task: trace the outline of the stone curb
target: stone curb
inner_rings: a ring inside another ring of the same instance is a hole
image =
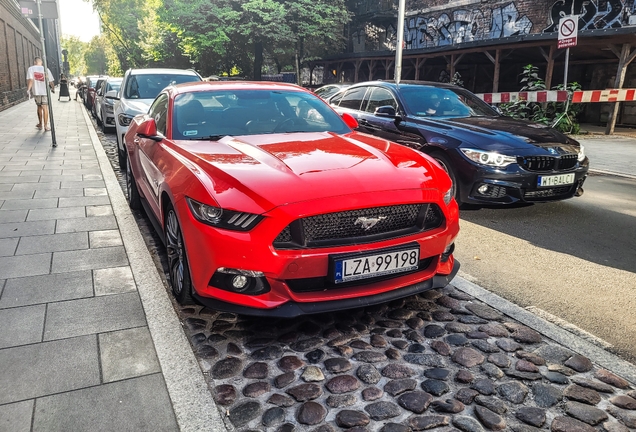
[[[636,180],[636,175],[633,175],[627,174],[611,171],[595,169],[589,169],[589,172],[593,174],[607,175],[625,178]]]
[[[197,432],[202,431],[223,432],[227,430],[215,404],[201,370],[171,302],[168,298],[165,287],[140,232],[108,159],[86,110],[82,109],[84,117],[106,186],[142,303],[150,331],[179,427],[182,432]]]
[[[540,333],[546,337],[571,350],[589,358],[598,365],[629,381],[636,385],[636,366],[566,330],[538,316],[471,282],[460,276],[456,276],[451,283],[456,288],[470,295]]]

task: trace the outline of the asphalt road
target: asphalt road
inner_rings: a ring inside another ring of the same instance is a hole
[[[523,307],[535,307],[571,323],[611,344],[611,350],[632,362],[636,361],[636,253],[636,180],[604,175],[593,175],[586,180],[584,196],[566,201],[513,208],[469,210],[461,212],[461,231],[456,244],[455,256],[462,264],[461,275],[491,291]]]

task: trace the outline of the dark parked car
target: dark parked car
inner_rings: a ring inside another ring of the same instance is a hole
[[[315,94],[324,100],[327,100],[334,95],[340,91],[352,85],[349,83],[339,83],[337,84],[328,84],[318,88],[314,92]]]
[[[354,85],[332,97],[329,102],[340,113],[349,113],[359,121],[358,130],[415,148],[434,157],[453,179],[455,198],[459,204],[508,204],[522,202],[538,202],[559,200],[581,195],[589,164],[582,145],[552,128],[539,124],[514,119],[501,115],[492,107],[467,90],[453,85],[439,83],[403,81],[398,86],[394,82],[374,81]]]

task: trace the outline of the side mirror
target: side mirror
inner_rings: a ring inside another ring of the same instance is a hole
[[[495,105],[491,105],[491,106],[498,114],[504,116],[502,115],[506,115],[504,113],[499,106]]]
[[[155,141],[161,141],[162,139],[157,133],[156,121],[152,118],[146,118],[141,121],[136,131],[136,134],[142,137],[154,140]]]
[[[344,121],[351,129],[355,129],[358,128],[358,121],[351,115],[347,113],[343,113],[341,116]]]
[[[391,106],[382,106],[375,109],[374,115],[379,117],[392,118],[397,118],[398,116],[395,109]]]
[[[105,98],[107,99],[118,100],[121,99],[117,97],[117,91],[115,90],[110,90],[105,94]]]

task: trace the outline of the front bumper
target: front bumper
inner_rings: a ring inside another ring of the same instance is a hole
[[[230,303],[215,299],[194,294],[194,298],[204,306],[214,310],[229,312],[245,315],[279,318],[293,318],[304,315],[316,314],[367,307],[377,304],[384,303],[418,294],[422,292],[447,286],[456,275],[460,267],[460,263],[455,260],[450,275],[437,275],[429,279],[400,288],[374,295],[337,300],[308,303],[290,301],[272,309],[258,309]]]
[[[587,157],[583,162],[577,164],[576,168],[560,171],[538,172],[527,171],[515,163],[503,170],[482,166],[471,165],[467,167],[462,166],[459,175],[461,198],[462,202],[469,204],[476,204],[483,205],[494,204],[498,205],[503,204],[528,203],[557,201],[572,198],[581,189],[587,177],[589,166]],[[562,174],[574,174],[574,182],[568,185],[544,187],[537,187],[538,176],[550,176]],[[485,191],[478,190],[484,185],[488,186]]]
[[[273,245],[274,239],[290,222],[299,217],[345,210],[341,200],[321,200],[278,207],[267,213],[262,221],[251,231],[243,232],[219,229],[199,223],[192,215],[184,199],[176,203],[186,247],[195,297],[204,305],[221,310],[238,310],[247,315],[291,316],[357,307],[406,296],[429,289],[445,286],[453,277],[456,266],[452,255],[446,259],[442,256],[447,247],[453,243],[459,231],[457,203],[453,200],[449,206],[444,205],[437,191],[411,190],[370,194],[358,198],[369,207],[415,202],[434,202],[444,209],[445,223],[438,228],[401,237],[362,244],[316,248],[276,249]],[[419,244],[421,265],[417,270],[340,286],[327,285],[305,289],[317,280],[329,280],[329,257],[336,254],[365,253],[412,244]],[[214,284],[213,277],[220,267],[261,272],[270,290],[261,294],[241,294]]]

